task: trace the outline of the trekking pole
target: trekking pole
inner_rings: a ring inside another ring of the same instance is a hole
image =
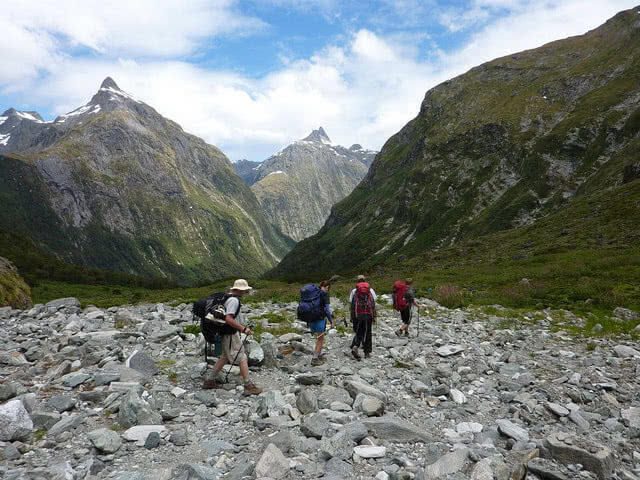
[[[245,337],[243,341],[242,339],[241,345],[232,363],[231,362],[231,367],[236,363],[238,357],[240,352],[244,349],[245,342],[246,342],[248,338],[248,334],[245,334]],[[229,368],[226,374],[225,379],[225,383],[227,383],[229,374],[230,374],[231,368],[230,368]]]
[[[417,318],[417,337],[419,337],[420,333],[420,319],[419,306],[416,306]]]

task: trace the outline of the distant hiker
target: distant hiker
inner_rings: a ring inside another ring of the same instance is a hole
[[[244,279],[239,279],[234,282],[224,303],[224,320],[226,329],[221,330],[222,342],[222,353],[213,368],[213,379],[204,380],[203,389],[212,389],[221,388],[221,384],[217,382],[216,377],[227,363],[238,363],[244,386],[244,395],[258,395],[263,391],[249,380],[248,362],[241,334],[245,335],[244,340],[253,333],[251,329],[243,325],[243,320],[240,312],[241,306],[240,298],[252,289]]]
[[[362,347],[364,352],[365,358],[369,358],[372,348],[372,325],[376,318],[376,304],[377,296],[375,292],[366,281],[366,278],[362,275],[358,275],[356,283],[356,287],[351,291],[349,299],[351,307],[351,317],[355,334],[351,346],[351,352],[356,361],[361,359],[358,348]]]
[[[301,290],[300,295],[300,300],[298,308],[298,318],[306,322],[312,332],[316,337],[316,342],[311,364],[313,367],[322,364],[324,355],[322,351],[324,343],[324,339],[326,327],[326,320],[328,319],[333,329],[334,325],[329,299],[330,281],[322,281],[319,286],[312,284],[305,285]]]
[[[403,335],[408,337],[409,335],[408,329],[412,318],[412,306],[418,308],[418,305],[415,299],[415,293],[412,286],[413,281],[410,277],[405,280],[398,280],[394,282],[393,291],[393,303],[394,309],[400,312],[402,324],[398,330],[394,333],[399,336]]]

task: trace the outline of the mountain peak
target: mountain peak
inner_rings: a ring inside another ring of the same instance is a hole
[[[332,142],[328,136],[322,126],[317,129],[312,131],[308,136],[303,139],[303,141],[308,141],[326,143],[330,144]]]
[[[39,123],[45,122],[38,112],[34,111],[19,111],[14,108],[9,108],[1,115],[4,117],[19,117],[20,119],[24,119],[32,121]]]
[[[103,81],[100,87],[101,89],[106,88],[104,89],[112,88],[110,89],[120,90],[120,89],[116,83],[111,77],[107,76]]]

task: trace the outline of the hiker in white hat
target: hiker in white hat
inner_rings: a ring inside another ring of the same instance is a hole
[[[230,297],[224,302],[225,316],[225,322],[236,330],[233,334],[222,335],[222,353],[219,359],[213,367],[213,378],[205,381],[204,388],[209,389],[221,388],[222,385],[216,381],[216,376],[227,363],[238,363],[240,370],[240,374],[244,383],[244,395],[258,395],[263,391],[249,380],[249,373],[247,356],[244,347],[244,343],[241,339],[241,334],[245,334],[245,339],[252,334],[251,329],[243,325],[243,319],[240,310],[241,305],[240,300],[242,296],[250,292],[252,288],[245,279],[237,279],[230,289]]]

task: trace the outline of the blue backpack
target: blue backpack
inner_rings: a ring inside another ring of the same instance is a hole
[[[298,320],[299,319],[307,323],[322,319],[325,315],[323,293],[319,286],[313,284],[307,284],[300,289],[300,299],[297,311]]]

